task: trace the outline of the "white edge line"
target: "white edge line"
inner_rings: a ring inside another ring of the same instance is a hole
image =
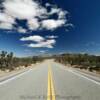
[[[66,70],[78,76],[86,79],[98,85],[100,85],[100,83],[96,81],[85,76],[75,72],[74,71],[70,69],[71,70]]]
[[[0,81],[0,85],[2,85],[11,81],[15,79],[20,77],[21,76],[22,76],[27,73],[31,71],[32,69],[29,70],[24,72],[23,72],[10,78],[1,82]]]
[[[85,76],[75,72],[76,71],[74,71],[70,69],[68,69],[64,67],[58,66],[62,69],[65,70],[74,74],[78,76],[86,79],[98,85],[100,85],[100,82],[98,82]],[[90,76],[90,75],[89,74],[89,76]],[[92,76],[91,75],[91,77],[92,77]]]

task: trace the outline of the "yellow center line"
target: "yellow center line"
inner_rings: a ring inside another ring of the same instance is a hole
[[[51,68],[49,66],[48,75],[48,87],[47,100],[56,100],[55,96],[54,85],[52,75]]]

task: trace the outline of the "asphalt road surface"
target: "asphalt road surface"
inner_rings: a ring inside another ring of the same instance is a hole
[[[79,72],[75,71],[74,70],[69,68],[65,68],[63,65],[56,63],[52,60],[47,60],[40,64],[39,64],[34,68],[30,69],[27,71],[17,75],[9,78],[3,81],[0,81],[0,100],[100,100],[100,82],[92,79],[90,77],[86,76],[85,76]]]

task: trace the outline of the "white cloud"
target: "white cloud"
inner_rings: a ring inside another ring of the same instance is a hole
[[[37,48],[45,47],[48,48],[53,48],[53,47],[56,42],[56,40],[54,39],[47,39],[43,37],[38,35],[33,35],[35,36],[24,37],[19,40],[24,41],[32,41],[37,43],[33,43],[27,44],[28,47]]]
[[[53,48],[53,46],[56,42],[53,38],[52,40],[48,40],[36,43],[37,44],[32,43],[27,45],[29,47],[38,48],[45,47],[49,48]]]
[[[57,14],[59,19],[66,19],[66,14],[70,13],[67,11],[63,11],[61,8],[53,7],[51,9],[51,12],[49,13],[50,15],[55,14]]]
[[[52,5],[49,3],[44,4],[47,6],[45,7],[48,7]]]
[[[10,16],[4,13],[0,13],[0,22],[10,23],[14,24],[14,19]]]
[[[58,14],[59,19],[64,19],[68,20],[66,18],[66,14],[70,13],[67,11],[60,10]]]
[[[53,30],[59,27],[60,27],[65,24],[66,21],[64,20],[59,20],[50,19],[42,21],[42,27],[49,30]]]
[[[11,23],[2,22],[4,23],[0,23],[0,28],[3,29],[7,29],[8,30],[13,28],[11,27],[13,27]]]
[[[31,31],[35,30],[33,31],[44,29],[44,28],[48,30],[53,30],[59,27],[65,26],[63,25],[65,24],[67,19],[66,18],[66,12],[68,11],[61,10],[63,9],[57,7],[56,5],[56,7],[48,3],[46,3],[46,7],[43,7],[40,3],[35,1],[36,0],[4,0],[2,4],[2,5],[4,9],[2,11],[0,8],[0,11],[3,13],[0,13],[0,25],[2,29],[8,28],[4,26],[4,28],[1,24],[6,24],[4,23],[11,25],[9,24],[13,24],[10,26],[14,26],[12,27],[7,27],[11,30],[11,29],[15,29],[14,25],[18,25],[17,24],[15,20],[17,19],[22,20],[27,20],[26,25],[27,23],[28,29],[26,29],[26,33],[29,29],[30,31],[33,30]],[[50,19],[48,18],[54,14],[55,13],[56,13],[58,17],[55,21],[55,19]],[[49,6],[51,7],[51,11],[49,12],[47,12],[47,7]],[[25,28],[23,31],[22,28],[21,31],[25,32]],[[20,31],[19,32],[20,29],[18,29],[19,33]],[[21,25],[20,27],[22,27]]]
[[[26,33],[27,31],[27,30],[21,27],[19,27],[18,30],[18,32],[22,33]]]
[[[28,0],[5,0],[5,2],[3,4],[5,8],[5,12],[15,18],[24,19],[29,19],[37,16],[41,16],[45,11],[44,11],[43,7],[40,6],[39,3],[34,2],[36,1]]]
[[[12,29],[13,25],[11,25],[15,23],[13,18],[8,15],[4,13],[0,13],[0,28],[3,29]]]
[[[46,50],[41,50],[40,53],[46,53],[48,51]]]
[[[51,12],[48,14],[52,14],[51,15],[55,13],[59,14],[58,13],[62,10],[58,8],[51,8]]]
[[[44,41],[44,38],[38,35],[32,35],[34,36],[24,37],[19,40],[24,41],[32,41],[39,42]]]
[[[47,38],[52,39],[58,38],[58,36],[50,35],[52,36],[46,36]]]
[[[37,30],[40,26],[40,24],[36,18],[28,20],[28,25],[30,30]]]

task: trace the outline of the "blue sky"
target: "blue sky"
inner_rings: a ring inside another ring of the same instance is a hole
[[[56,10],[56,15],[49,16],[45,23],[39,29],[38,24],[34,26],[32,23],[33,27],[29,26],[30,30],[26,27],[28,27],[26,24],[26,19],[30,17],[32,13],[27,11],[27,14],[25,13],[25,16],[22,16],[24,13],[22,15],[17,12],[16,13],[10,9],[10,7],[13,8],[13,4],[9,1],[11,0],[6,0],[6,2],[1,2],[1,4],[0,6],[3,6],[3,11],[2,8],[0,12],[1,16],[3,12],[4,15],[5,13],[10,15],[17,14],[12,19],[7,19],[10,20],[10,25],[7,24],[5,25],[4,21],[6,21],[3,19],[1,17],[0,23],[4,20],[3,22],[3,26],[4,25],[8,27],[2,27],[1,23],[0,26],[0,50],[4,50],[10,52],[10,51],[14,52],[16,56],[29,56],[36,55],[44,53],[61,53],[65,52],[80,53],[85,53],[100,55],[100,19],[99,21],[100,15],[100,1],[88,0],[76,0],[78,1],[72,0],[44,0],[44,2],[42,2],[41,6],[45,7],[45,9],[49,10],[49,7],[57,10],[57,9],[62,9],[63,12],[69,14],[63,15],[61,22],[58,22],[59,18],[56,18],[58,13]],[[52,25],[51,23],[47,24],[46,23],[48,19],[53,19],[52,23],[53,23],[55,19],[56,21],[57,22]],[[15,21],[18,24],[12,24],[15,25],[16,26],[12,28],[11,26],[14,18]],[[43,24],[44,19],[42,19],[39,14],[39,16],[36,16],[41,18],[38,19],[43,21],[41,21]],[[27,20],[31,22],[32,20],[38,21],[34,19],[30,20],[29,19]],[[30,39],[29,37],[33,38],[30,40],[26,40],[26,38]],[[47,5],[48,9],[44,6]],[[31,44],[37,44],[35,45],[29,45]],[[20,3],[20,0],[19,1],[20,4],[22,4],[22,2]],[[57,7],[55,9],[55,4]],[[24,38],[24,40],[20,40],[23,38]],[[34,41],[34,38],[37,38],[37,40],[35,39]],[[44,16],[42,17],[46,17],[48,16]],[[68,20],[65,22],[63,21]],[[29,15],[30,13],[30,16],[27,16]],[[40,43],[41,41],[42,43],[42,44]]]

